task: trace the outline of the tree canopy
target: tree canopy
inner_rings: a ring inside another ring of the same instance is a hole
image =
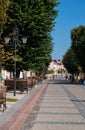
[[[64,65],[68,72],[72,74],[77,73],[79,73],[79,65],[74,52],[71,46],[67,51],[63,57],[63,61],[62,61]]]
[[[71,33],[72,47],[76,56],[77,59],[79,63],[82,68],[83,72],[85,72],[85,59],[84,61],[85,57],[85,26],[79,26],[79,27],[72,29]]]
[[[72,73],[85,72],[85,59],[84,61],[85,57],[85,26],[80,26],[76,28],[73,28],[71,31],[71,42],[72,40],[71,46],[67,51],[64,56],[63,58],[63,62],[65,66],[68,71],[68,72]]]
[[[8,8],[9,2],[9,0],[0,0],[0,36],[3,30],[3,25],[5,24],[7,17],[6,12]]]
[[[7,19],[7,15],[6,12],[8,8],[9,4],[9,0],[0,0],[0,38],[1,40],[1,35],[3,31],[3,27]],[[5,55],[4,49],[2,44],[1,43],[0,41],[0,74],[1,72],[1,67],[4,61]]]
[[[38,72],[39,75],[42,69],[46,71],[46,67],[49,63],[51,59],[51,54],[53,46],[52,41],[52,39],[50,33],[55,25],[55,23],[54,21],[57,15],[58,15],[58,9],[57,11],[55,7],[57,7],[59,3],[55,0],[35,0],[37,1],[31,0],[10,0],[9,8],[7,12],[8,18],[7,16],[7,21],[4,27],[4,31],[2,35],[2,37],[9,35],[11,38],[12,36],[13,28],[16,24],[18,26],[19,30],[18,42],[17,49],[17,55],[18,59],[17,64],[17,68],[19,71],[25,69],[25,70],[32,69]],[[12,59],[13,53],[13,49],[5,47],[6,51],[10,52],[11,59],[10,57],[9,61],[8,59],[4,65],[5,69],[8,69],[8,71],[13,71],[13,69],[12,65],[14,60]],[[21,44],[22,44],[21,39],[22,36],[27,36],[28,38],[26,45],[26,46],[23,47]],[[12,39],[10,42],[11,42],[14,40]]]

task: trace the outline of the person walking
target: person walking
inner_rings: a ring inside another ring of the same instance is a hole
[[[85,86],[85,76],[83,79],[83,86]]]

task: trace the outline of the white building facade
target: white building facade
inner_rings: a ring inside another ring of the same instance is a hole
[[[52,60],[50,64],[49,65],[48,70],[53,70],[55,76],[56,75],[61,71],[62,73],[64,69],[65,70],[66,70],[63,64],[60,60]]]

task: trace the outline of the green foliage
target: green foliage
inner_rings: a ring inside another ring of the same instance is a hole
[[[0,0],[0,39],[1,41],[1,35],[3,31],[3,27],[7,19],[7,15],[6,12],[8,8],[9,2],[9,0]],[[5,53],[3,45],[2,45],[0,41],[0,74],[1,74],[2,65],[5,61]]]
[[[53,70],[49,70],[48,69],[47,74],[54,74],[54,71]]]
[[[52,43],[52,39],[50,35],[51,30],[52,31],[55,24],[54,20],[58,13],[58,11],[54,8],[60,3],[55,0],[35,0],[37,1],[31,0],[11,0],[10,2],[9,9],[7,12],[8,17],[6,25],[4,27],[4,32],[2,35],[2,37],[7,35],[12,36],[13,27],[17,24],[17,25],[19,29],[19,39],[17,49],[17,54],[19,57],[17,63],[17,70],[19,71],[24,69],[25,70],[32,69],[37,73],[40,75],[41,73],[46,72],[48,65],[51,60],[51,54],[53,46]],[[14,61],[12,58],[11,60],[7,60],[6,64],[4,64],[5,69],[10,70],[8,71],[13,71],[13,67],[11,67],[14,62],[12,61]],[[26,46],[23,47],[21,44],[21,37],[23,36],[28,36],[28,40],[27,41]],[[11,41],[12,43],[12,40]],[[9,52],[9,49],[8,50]]]
[[[9,2],[9,0],[0,0],[0,36],[3,30],[3,25],[5,24],[7,17],[6,12],[8,8]]]
[[[79,63],[82,68],[83,72],[85,72],[85,59],[84,61],[85,57],[85,26],[79,26],[79,27],[72,29],[71,34],[72,43],[72,47],[76,56],[77,59]]]
[[[6,101],[9,102],[15,102],[19,99],[7,98],[6,98]]]
[[[58,70],[58,73],[62,73],[63,72],[62,68],[61,70]]]
[[[71,46],[69,50],[68,48],[68,50],[63,57],[63,60],[62,61],[64,65],[68,72],[72,74],[77,73],[79,73],[79,65],[77,60],[75,56],[75,54]]]
[[[79,26],[79,27],[72,29],[71,33],[71,37],[72,43],[70,48],[65,54],[63,58],[63,63],[68,71],[68,72],[73,73],[85,72],[85,59],[84,61],[85,57],[85,26]]]

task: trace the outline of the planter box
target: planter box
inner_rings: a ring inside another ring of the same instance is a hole
[[[28,89],[32,87],[33,85],[33,83],[31,79],[16,79],[16,91],[17,89],[21,91],[27,90],[25,91],[28,92]],[[15,89],[14,88],[14,79],[6,79],[5,82],[5,86],[7,86],[7,91]]]

